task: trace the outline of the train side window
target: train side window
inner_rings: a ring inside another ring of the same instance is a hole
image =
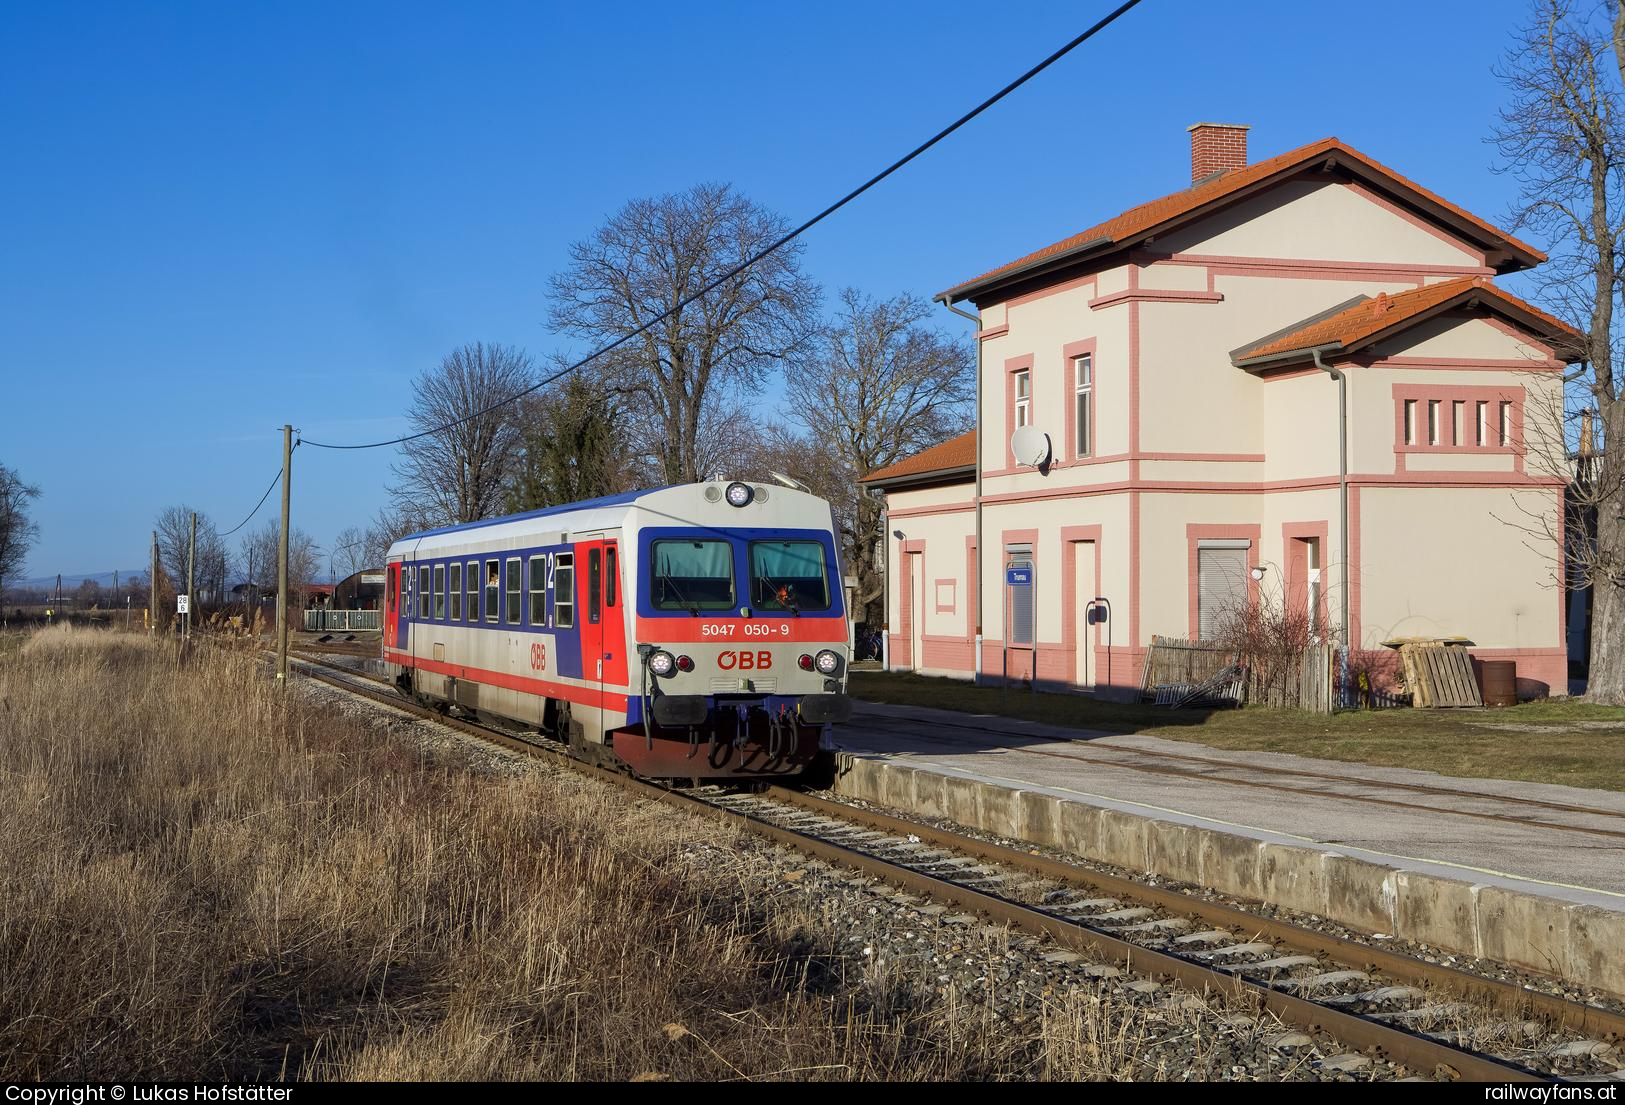
[[[506,605],[504,619],[507,624],[514,625],[521,624],[522,598],[522,577],[520,569],[520,558],[509,558],[506,563]]]
[[[444,619],[445,615],[446,600],[445,585],[445,565],[436,564],[433,569],[434,591],[433,607],[435,619]]]
[[[477,622],[479,618],[479,561],[474,561],[467,562],[465,579],[467,598],[467,617],[470,622]]]
[[[449,621],[461,621],[462,589],[462,564],[453,562],[448,569],[448,583]]]
[[[570,628],[574,626],[574,599],[575,595],[574,578],[573,553],[559,553],[555,560],[554,587],[554,624],[556,628]]]
[[[596,624],[601,620],[600,595],[602,562],[600,549],[589,549],[588,614],[589,624]]]
[[[485,561],[485,582],[484,613],[486,622],[497,622],[499,617],[500,583],[500,561],[494,559]]]
[[[430,615],[431,568],[427,565],[420,567],[418,575],[417,609],[416,616],[420,619],[427,619]]]
[[[611,545],[606,549],[605,556],[606,560],[605,577],[605,605],[610,608],[615,607],[617,602],[617,586],[618,578],[617,551],[615,546]]]
[[[536,627],[544,627],[546,623],[546,556],[533,556],[528,560],[529,584],[528,598],[529,614],[529,624]]]

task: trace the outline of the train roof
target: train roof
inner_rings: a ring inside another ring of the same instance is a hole
[[[396,543],[472,530],[526,520],[607,507],[631,505],[641,499],[679,485],[664,485],[657,487],[649,488],[502,516],[410,533],[396,539]]]

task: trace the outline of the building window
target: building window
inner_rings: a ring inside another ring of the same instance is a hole
[[[539,627],[546,625],[546,556],[534,556],[528,560],[529,580],[529,609],[530,625]]]
[[[467,593],[467,619],[473,623],[479,620],[479,561],[469,561],[466,566],[465,582]]]
[[[1075,448],[1077,457],[1087,457],[1092,454],[1091,423],[1093,391],[1093,375],[1092,354],[1086,353],[1073,358],[1075,402]]]
[[[1403,406],[1403,440],[1406,445],[1414,445],[1416,438],[1416,400],[1405,400]]]
[[[1033,645],[1035,632],[1034,570],[1031,546],[1024,545],[1007,548],[1005,559],[1009,617],[1008,644],[1029,647]]]
[[[1476,446],[1481,447],[1485,445],[1488,432],[1488,403],[1480,400],[1476,405],[1476,423],[1475,442]]]
[[[433,569],[434,577],[434,618],[438,620],[445,617],[446,596],[445,591],[445,565],[436,564]]]
[[[1504,448],[1510,445],[1512,437],[1511,424],[1512,403],[1503,401],[1499,405],[1499,445]]]
[[[1030,425],[1032,421],[1031,402],[1031,389],[1030,370],[1022,370],[1014,373],[1015,405],[1015,424],[1017,428]]]
[[[507,625],[520,625],[522,606],[522,578],[519,558],[509,558],[506,563],[506,603],[504,618]]]
[[[1321,543],[1318,537],[1306,539],[1305,559],[1307,570],[1307,593],[1309,629],[1313,638],[1317,640],[1324,635],[1321,612],[1322,576],[1320,557],[1321,553]]]
[[[554,560],[553,602],[554,628],[571,628],[574,624],[574,580],[573,553],[559,553]]]
[[[1427,405],[1428,425],[1428,445],[1440,445],[1440,400],[1430,400]]]
[[[500,585],[500,562],[494,559],[485,561],[485,581],[484,614],[487,622],[497,622],[499,615]]]

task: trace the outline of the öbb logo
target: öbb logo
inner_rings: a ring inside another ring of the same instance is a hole
[[[721,652],[718,657],[718,667],[723,670],[768,670],[772,668],[772,653],[766,650],[758,651],[730,651]]]

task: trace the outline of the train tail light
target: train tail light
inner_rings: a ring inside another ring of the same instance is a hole
[[[798,659],[798,664],[801,669],[807,671],[814,671],[815,663],[813,656],[809,654],[802,654]]]
[[[676,660],[677,669],[684,672],[690,672],[694,670],[695,665],[693,659],[686,655],[679,655]]]

